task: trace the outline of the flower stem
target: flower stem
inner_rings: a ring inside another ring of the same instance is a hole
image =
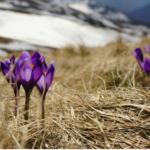
[[[29,90],[29,91],[26,95],[25,108],[25,112],[24,116],[25,120],[28,120],[29,110],[29,104],[31,92],[31,90]]]
[[[43,96],[41,107],[42,107],[42,111],[41,116],[42,114],[41,119],[43,119],[45,118],[45,96]]]
[[[18,90],[15,94],[15,116],[19,115],[18,114],[18,102],[19,92]]]

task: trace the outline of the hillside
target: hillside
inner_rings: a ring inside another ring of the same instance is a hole
[[[69,4],[70,7],[76,10],[78,10],[82,12],[86,13],[98,19],[103,18],[104,20],[104,18],[108,20],[110,20],[115,23],[121,22],[130,23],[132,22],[129,17],[124,14],[123,13],[112,8],[108,6],[103,5],[100,3],[93,3],[90,1],[87,3],[80,2],[78,3]]]
[[[24,111],[24,104],[25,92],[21,86],[18,108],[19,108],[19,116],[15,118],[14,113],[15,104],[13,92],[11,87],[7,82],[1,72],[0,75],[0,129],[0,148],[16,148],[37,148],[54,149],[58,148],[69,149],[94,149],[106,148],[113,149],[131,149],[135,148],[142,149],[150,148],[150,107],[149,84],[149,80],[144,72],[142,72],[137,62],[130,52],[137,47],[143,47],[150,42],[150,38],[142,38],[139,42],[132,44],[124,44],[119,38],[117,42],[110,43],[103,47],[88,48],[83,45],[78,47],[68,46],[58,50],[54,53],[38,52],[45,55],[47,65],[53,60],[55,61],[56,69],[54,79],[46,98],[45,123],[39,119],[39,113],[40,99],[39,94],[36,88],[33,89],[30,102],[30,107],[29,120],[25,121],[23,117]],[[14,52],[17,58],[20,56],[20,52]],[[0,57],[0,60],[3,61],[5,57]],[[10,58],[12,54],[7,57]]]
[[[133,25],[131,19],[124,14],[109,7],[101,5],[97,5],[94,3],[87,3],[63,4],[50,3],[46,1],[40,0],[27,0],[29,1],[21,0],[8,0],[0,2],[0,9],[1,14],[0,19],[0,37],[12,40],[6,44],[0,45],[2,55],[2,50],[6,50],[10,52],[10,46],[16,47],[15,46],[16,43],[11,43],[13,41],[19,43],[16,45],[23,45],[18,49],[27,50],[34,50],[38,48],[48,51],[52,49],[56,49],[69,44],[76,45],[83,44],[88,47],[103,46],[110,42],[115,41],[120,37],[122,38],[124,42],[129,42],[129,43],[138,41],[141,37],[146,36],[150,36],[150,30],[148,27],[141,25]]]
[[[110,1],[112,0],[97,0],[97,2],[101,3],[116,9],[121,11],[125,13],[129,13],[135,11],[135,10],[143,7],[150,3],[150,0],[143,0],[145,1],[137,0],[127,0],[123,1],[117,0]]]
[[[150,2],[149,4],[141,8],[137,9],[134,11],[130,13],[132,17],[133,17],[138,20],[148,24],[150,25],[150,18],[148,14],[150,14]]]

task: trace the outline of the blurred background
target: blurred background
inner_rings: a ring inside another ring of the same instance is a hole
[[[64,46],[71,45],[78,45],[82,44],[88,47],[104,46],[110,42],[116,41],[119,37],[125,42],[136,42],[144,36],[150,37],[150,0],[143,0],[145,1],[137,0],[71,0],[0,0],[0,55],[5,56],[13,51],[19,51],[26,50],[33,51],[37,50],[49,52]]]

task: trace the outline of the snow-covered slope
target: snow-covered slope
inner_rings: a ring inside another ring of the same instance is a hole
[[[83,12],[87,14],[93,14],[93,10],[89,7],[87,7],[89,6],[84,3],[80,3],[82,2],[78,3],[74,3],[69,5],[70,7],[71,8],[72,8],[79,11]]]
[[[61,18],[49,16],[40,16],[34,15],[24,14],[8,11],[2,11],[1,9],[0,14],[0,22],[2,22],[0,25],[0,36],[15,39],[20,40],[34,44],[43,46],[58,47],[64,46],[68,44],[73,44],[75,45],[84,43],[87,46],[97,46],[102,45],[102,46],[112,41],[115,41],[118,37],[119,36],[118,32],[110,29],[98,28],[92,27],[92,26],[81,23],[76,23],[76,22]],[[139,38],[123,33],[120,35],[122,36],[124,40],[133,41],[135,41],[139,39]]]
[[[70,3],[68,7],[68,3],[50,3],[45,0],[1,0],[0,7],[0,36],[30,43],[31,44],[52,47],[59,47],[64,46],[68,44],[78,45],[83,43],[87,46],[102,46],[112,41],[114,41],[120,36],[125,40],[131,42],[136,41],[145,34],[150,35],[150,31],[147,27],[143,26],[138,27],[130,24],[130,20],[125,15],[120,12],[114,10],[103,6],[99,6],[94,3]],[[122,20],[122,33],[117,33],[120,28],[116,22],[118,19]]]
[[[103,20],[106,20],[112,23],[113,25],[113,22],[121,21],[122,22],[130,22],[130,20],[127,16],[120,12],[105,6],[101,5],[101,4],[88,1],[86,2],[74,3],[68,4],[66,0],[65,3],[62,0],[63,3],[53,3],[47,2],[43,0],[4,0],[4,1],[0,3],[0,9],[3,9],[17,11],[27,13],[37,14],[44,15],[59,15],[64,17],[68,17],[72,19],[76,19],[77,20],[86,22],[93,25],[100,26],[107,26]],[[114,28],[114,24],[112,27],[110,28]],[[110,27],[110,23],[109,22],[109,27]]]
[[[126,16],[126,15],[119,11],[113,9],[107,6],[101,5],[103,4],[98,3],[90,2],[91,1],[87,2],[73,3],[69,4],[70,7],[76,10],[89,14],[93,16],[97,16],[102,17],[109,20],[116,22],[117,21],[123,22],[127,22],[127,23],[131,22],[130,18]]]
[[[132,19],[131,19],[121,12],[96,2],[96,0],[86,0],[88,1],[78,0],[0,0],[0,9],[8,10],[26,13],[44,15],[50,15],[57,16],[61,17],[80,22],[85,22],[92,25],[97,26],[106,27],[118,30],[118,23],[132,23]],[[51,2],[48,1],[53,1]]]

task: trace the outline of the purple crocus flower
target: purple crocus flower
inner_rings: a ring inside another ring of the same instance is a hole
[[[144,67],[143,60],[144,62],[142,50],[140,48],[136,48],[135,51],[132,51],[133,56],[136,58],[142,70],[144,70]]]
[[[144,47],[145,52],[150,53],[150,45],[148,45]]]
[[[24,89],[26,94],[26,98],[25,107],[26,114],[24,115],[26,120],[28,120],[28,115],[29,105],[30,95],[32,91],[33,88],[36,84],[40,78],[42,74],[43,69],[42,68],[42,64],[40,60],[39,61],[40,55],[38,52],[34,52],[32,56],[30,57],[29,53],[27,51],[23,51],[21,55],[19,60],[16,66],[17,69],[16,69],[19,76],[18,78],[22,85]]]
[[[42,105],[41,103],[42,110],[42,114],[41,118],[44,119],[45,115],[44,114],[44,106],[46,95],[47,92],[49,88],[52,83],[52,82],[54,75],[55,69],[55,65],[54,61],[51,62],[49,68],[47,66],[45,62],[45,59],[43,55],[40,57],[40,59],[42,63],[43,68],[43,72],[40,79],[39,80],[36,85],[37,88],[42,96]]]
[[[150,59],[147,57],[145,57],[144,66],[144,70],[148,76],[149,78],[150,72]]]
[[[1,67],[3,74],[6,78],[9,83],[13,83],[11,85],[14,91],[16,99],[15,115],[16,117],[17,115],[18,99],[20,87],[21,83],[17,80],[15,73],[16,72],[15,69],[15,64],[17,63],[18,59],[15,60],[15,56],[13,55],[9,61],[9,59],[5,59],[5,63],[1,62]]]

